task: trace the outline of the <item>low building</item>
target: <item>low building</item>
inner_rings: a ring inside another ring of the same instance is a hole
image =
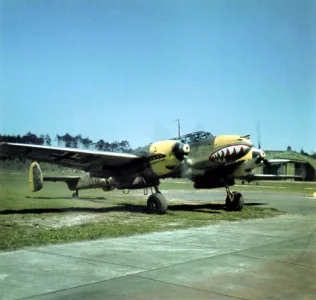
[[[261,174],[274,174],[291,175],[295,175],[302,176],[304,181],[316,181],[316,159],[309,156],[305,155],[292,151],[274,151],[266,150],[266,159],[271,162],[271,168],[269,168],[265,165],[256,169],[254,173]]]

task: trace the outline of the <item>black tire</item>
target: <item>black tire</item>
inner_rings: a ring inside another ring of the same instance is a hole
[[[231,210],[236,211],[241,211],[243,209],[244,205],[244,199],[241,193],[237,192],[233,192],[234,196],[233,200],[231,204]]]
[[[233,200],[231,201],[227,195],[226,199],[226,203],[225,201],[226,206],[226,210],[229,211],[240,211],[243,209],[244,205],[244,199],[241,193],[234,191],[236,192],[232,192],[233,194]]]
[[[164,196],[160,193],[155,193],[151,195],[150,195],[147,201],[147,204],[148,212],[154,214],[165,214],[167,210],[168,207],[167,202]]]

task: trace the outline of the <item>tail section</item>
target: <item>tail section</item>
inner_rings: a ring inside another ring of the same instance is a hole
[[[81,179],[81,177],[79,176],[47,176],[43,177],[44,182],[45,181],[56,182],[65,182],[68,186],[69,190],[77,190],[78,188],[78,183]]]
[[[43,186],[43,178],[41,170],[39,165],[37,162],[33,162],[30,166],[29,171],[29,187],[32,192],[35,192],[41,190]]]

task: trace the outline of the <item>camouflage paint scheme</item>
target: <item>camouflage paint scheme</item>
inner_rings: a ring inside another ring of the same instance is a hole
[[[134,189],[150,187],[154,187],[156,191],[155,197],[162,198],[158,188],[160,179],[167,178],[188,178],[193,181],[195,188],[210,188],[225,187],[227,191],[227,196],[231,201],[235,195],[229,191],[229,186],[235,185],[235,178],[247,178],[253,169],[265,161],[265,153],[261,150],[254,147],[249,136],[229,135],[214,136],[208,132],[200,131],[169,140],[156,142],[138,149],[132,154],[105,152],[65,148],[9,143],[0,143],[0,156],[6,156],[27,158],[40,162],[47,162],[77,169],[87,172],[83,176],[67,177],[45,177],[41,179],[42,175],[38,163],[32,164],[30,168],[30,184],[31,190],[36,191],[42,187],[41,181],[62,181],[66,182],[70,190],[75,190],[78,196],[78,190],[92,188],[101,188],[106,191],[114,189]],[[158,199],[158,204],[166,201]],[[163,205],[162,210],[166,210],[167,205]]]
[[[144,167],[141,170],[144,176],[145,181],[171,177],[176,178],[181,178],[186,177],[194,180],[195,177],[203,176],[206,173],[214,170],[223,168],[227,165],[244,157],[252,148],[252,144],[248,137],[232,136],[222,136],[214,137],[210,136],[201,140],[197,138],[194,142],[190,142],[190,147],[187,148],[187,155],[185,160],[177,159],[172,153],[172,149],[178,141],[176,139],[153,143],[137,150],[134,154],[139,157],[148,158],[147,162],[143,162]],[[107,190],[111,190],[114,185],[115,178],[122,176],[117,176],[117,172],[113,171],[114,176],[106,177],[111,179],[111,183],[104,178],[100,178],[91,176],[94,172],[77,177],[70,176],[62,177],[44,177],[44,181],[62,181],[66,182],[70,190],[78,190],[98,187]],[[133,174],[127,175],[134,179],[134,185],[138,186],[137,182],[138,174],[133,170],[133,166],[129,165],[125,171],[130,170]],[[133,188],[133,186],[126,186],[123,182],[119,182],[117,187],[126,188]],[[128,178],[126,182],[131,182]]]

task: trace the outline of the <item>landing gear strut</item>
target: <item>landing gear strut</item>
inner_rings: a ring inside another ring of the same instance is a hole
[[[148,198],[147,202],[147,206],[149,213],[156,214],[165,214],[167,210],[168,207],[167,202],[164,196],[162,195],[157,186],[155,186],[155,193],[151,194]]]
[[[77,191],[73,193],[72,196],[73,199],[78,199],[79,195],[78,190],[75,190]]]
[[[227,194],[225,205],[226,203],[226,209],[229,211],[241,211],[244,205],[244,199],[241,193],[237,192],[236,191],[232,192],[229,190],[229,186],[226,186],[226,190]]]

